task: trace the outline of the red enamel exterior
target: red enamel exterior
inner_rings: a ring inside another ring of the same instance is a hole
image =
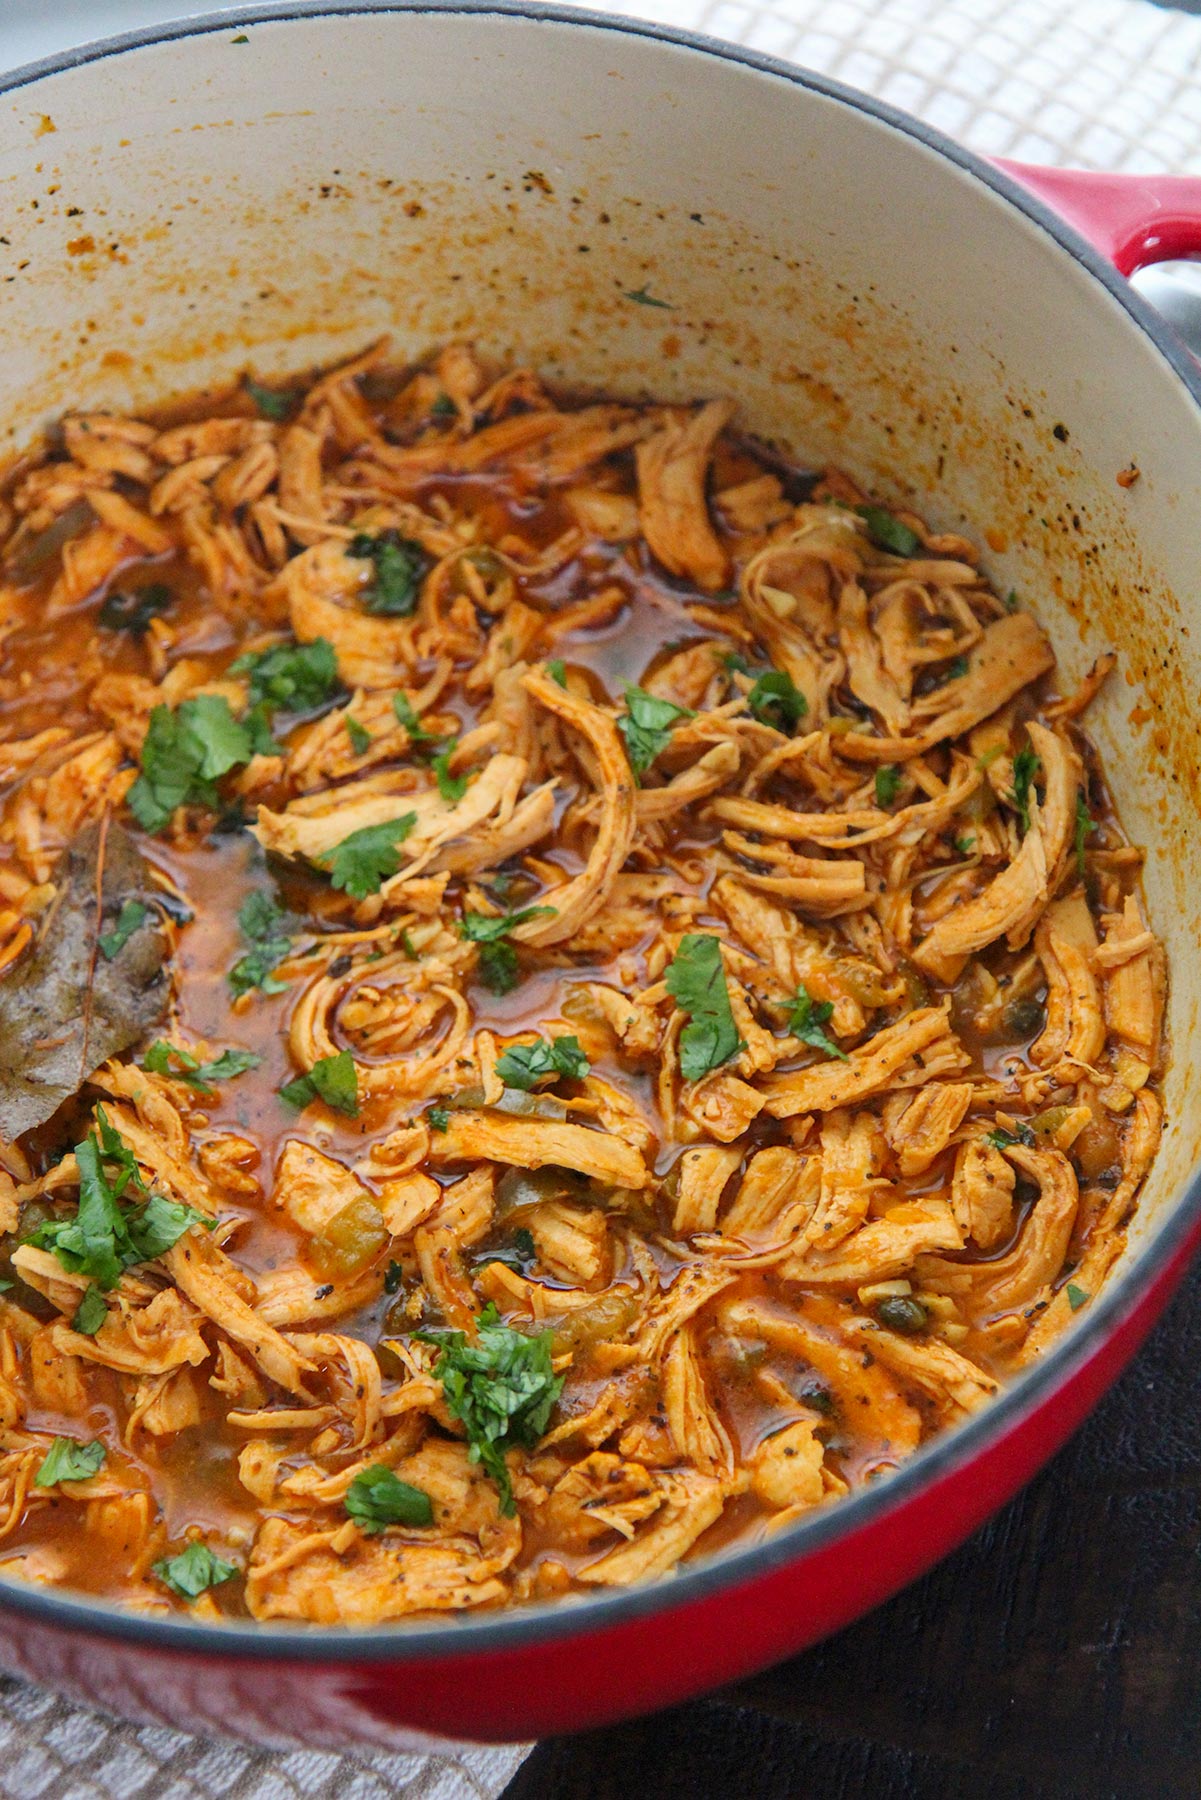
[[[1013,1494],[1068,1437],[1133,1356],[1180,1280],[1201,1235],[1201,1213],[1194,1203],[1191,1227],[1178,1219],[1141,1291],[1094,1310],[1073,1335],[1079,1346],[871,1493],[832,1509],[799,1534],[632,1595],[458,1628],[449,1620],[433,1632],[262,1635],[174,1624],[169,1630],[40,1594],[0,1593],[0,1667],[126,1715],[273,1744],[412,1746],[422,1733],[496,1741],[586,1728],[654,1709],[755,1671],[837,1630],[902,1587],[957,1545]],[[1007,173],[1054,209],[1126,273],[1150,259],[1201,251],[1201,180],[1105,176],[1002,164]]]
[[[862,1526],[761,1576],[676,1607],[662,1607],[621,1623],[531,1639],[512,1648],[414,1661],[305,1662],[196,1653],[165,1655],[158,1648],[62,1630],[8,1611],[0,1613],[0,1665],[118,1712],[196,1730],[222,1730],[266,1743],[412,1743],[412,1730],[500,1741],[588,1728],[674,1703],[767,1666],[840,1629],[924,1572],[986,1520],[1060,1447],[1130,1360],[1176,1288],[1201,1237],[1200,1224],[1121,1323],[1066,1380],[1007,1432]]]
[[[1150,262],[1195,256],[1201,253],[1201,178],[1160,175],[1118,175],[1029,165],[998,159],[996,165],[1045,202],[1126,275]]]

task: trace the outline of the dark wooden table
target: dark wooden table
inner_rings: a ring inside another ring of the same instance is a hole
[[[1011,1505],[938,1569],[867,1619],[798,1658],[734,1688],[638,1722],[540,1745],[505,1793],[509,1800],[824,1800],[1178,1800],[1201,1795],[1201,1271],[1199,1266],[1136,1363],[1074,1440]]]

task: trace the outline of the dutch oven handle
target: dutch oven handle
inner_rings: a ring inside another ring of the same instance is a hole
[[[1045,203],[1107,257],[1164,316],[1195,355],[1201,357],[1201,177],[1112,174],[1025,164],[996,158],[998,166]]]

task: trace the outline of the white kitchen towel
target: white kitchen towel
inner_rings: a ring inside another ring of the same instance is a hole
[[[636,0],[607,8],[728,39],[865,88],[986,154],[1104,169],[1201,173],[1201,20],[1131,0],[855,0]],[[0,1795],[10,1800],[494,1800],[511,1778],[530,1747],[445,1747],[437,1754],[273,1752],[118,1721],[16,1681],[0,1679]],[[17,66],[77,43],[198,13],[235,10],[230,4],[189,5],[170,0],[0,0],[0,68]]]

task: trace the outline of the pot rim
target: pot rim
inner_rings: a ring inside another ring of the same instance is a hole
[[[919,1449],[887,1479],[793,1524],[759,1544],[723,1551],[665,1578],[615,1592],[523,1606],[507,1613],[448,1617],[435,1623],[326,1628],[234,1621],[217,1626],[180,1617],[152,1618],[126,1613],[99,1599],[0,1579],[0,1607],[41,1624],[139,1646],[229,1659],[303,1663],[404,1664],[529,1650],[548,1643],[612,1629],[761,1581],[904,1509],[918,1494],[965,1466],[1031,1416],[1112,1338],[1201,1224],[1201,1162],[1145,1247],[1044,1357],[968,1420]],[[1201,410],[1201,368],[1168,325],[1078,231],[996,165],[913,116],[835,79],[731,42],[646,20],[536,0],[270,0],[262,4],[178,19],[70,48],[0,76],[0,97],[48,77],[150,46],[257,25],[370,14],[497,16],[647,38],[780,79],[848,107],[921,143],[1001,197],[1049,236],[1116,301],[1136,328],[1149,339]]]

